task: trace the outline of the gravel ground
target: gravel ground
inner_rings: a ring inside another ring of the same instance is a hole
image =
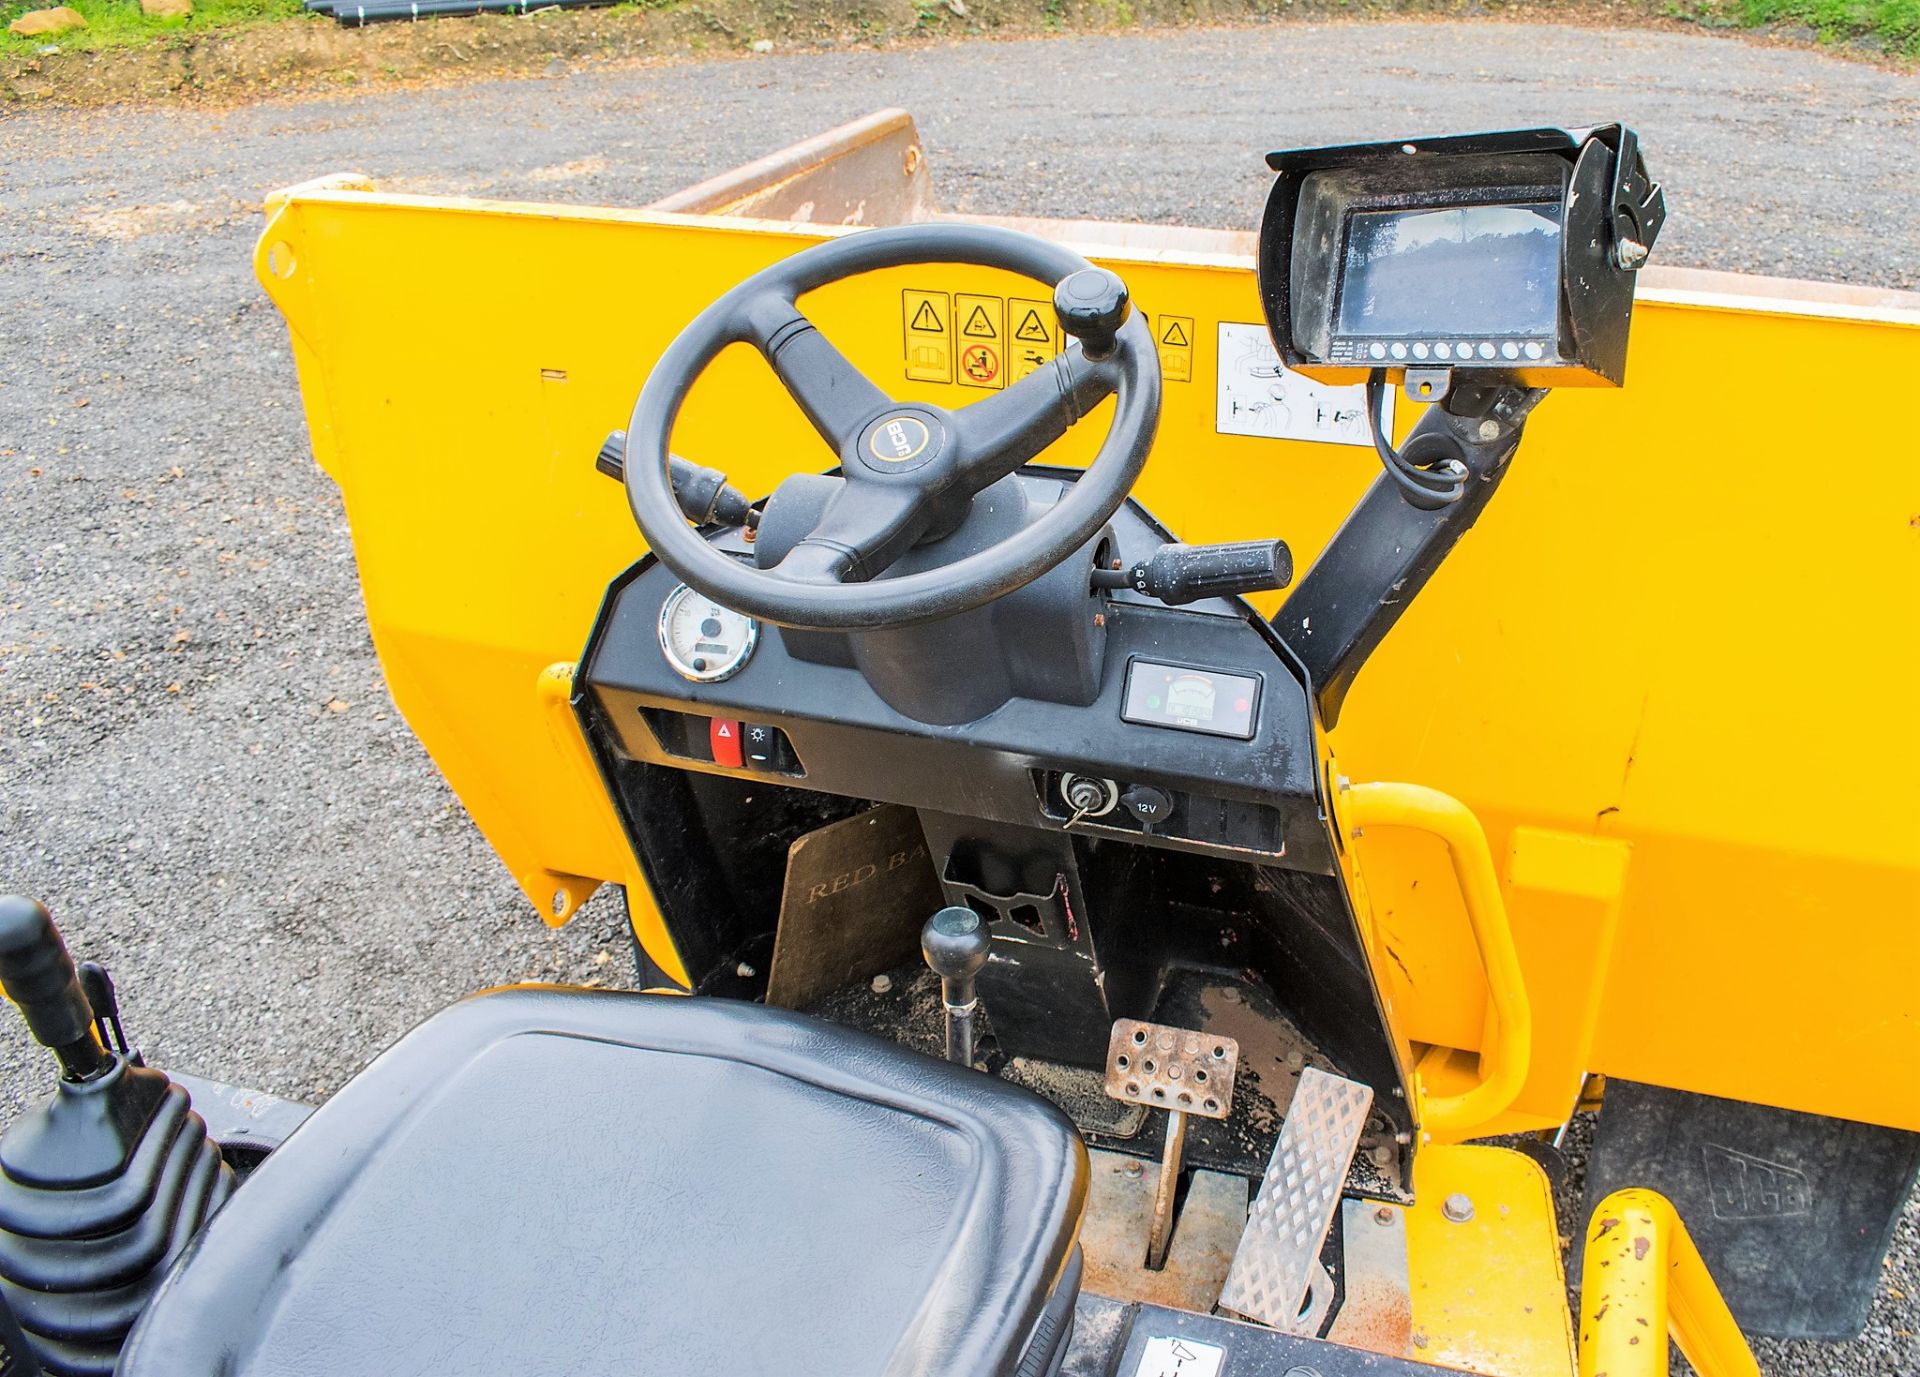
[[[390,704],[367,635],[338,495],[310,461],[282,324],[248,274],[262,193],[321,172],[353,167],[404,188],[633,205],[880,105],[905,104],[921,117],[939,195],[948,208],[1252,227],[1266,183],[1258,155],[1275,145],[1622,116],[1638,126],[1673,206],[1660,261],[1897,286],[1920,287],[1920,84],[1811,53],[1698,37],[1529,26],[1390,23],[1077,38],[558,72],[545,79],[200,111],[36,112],[0,117],[0,888],[44,897],[81,951],[116,970],[131,1028],[156,1060],[306,1098],[324,1097],[415,1020],[476,987],[529,977],[622,982],[630,968],[617,905],[603,897],[556,935],[529,911]],[[1920,1372],[1920,1242],[1911,1210],[1867,1337],[1849,1346],[1765,1345],[1769,1373]],[[13,1018],[0,1018],[0,1117],[42,1089],[46,1071]]]

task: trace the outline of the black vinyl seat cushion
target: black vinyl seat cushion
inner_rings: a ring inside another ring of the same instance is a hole
[[[141,1320],[121,1358],[120,1377],[278,1377],[372,1373],[385,1377],[518,1377],[547,1374],[987,1377],[1021,1371],[1029,1340],[1058,1321],[1047,1302],[1078,1275],[1069,1262],[1088,1184],[1085,1147],[1054,1106],[1018,1088],[807,1017],[731,1001],[519,986],[469,998],[418,1027],[336,1095],[261,1166],[203,1232]]]

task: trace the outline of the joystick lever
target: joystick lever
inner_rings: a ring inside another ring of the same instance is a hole
[[[82,988],[76,967],[46,907],[17,895],[0,898],[0,987],[23,1015],[35,1040],[55,1053],[64,1080],[83,1083],[100,1076],[114,1064],[96,1032],[94,1012]]]
[[[965,906],[950,906],[938,910],[923,927],[922,950],[926,964],[941,980],[946,1026],[946,1059],[961,1066],[973,1066],[974,1018],[978,1002],[974,979],[989,959],[990,939],[978,914]]]

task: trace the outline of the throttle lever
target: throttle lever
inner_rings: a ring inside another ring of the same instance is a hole
[[[1128,588],[1171,605],[1180,605],[1208,597],[1225,597],[1286,588],[1293,578],[1293,563],[1289,547],[1283,540],[1273,539],[1198,546],[1179,544],[1163,545],[1153,556],[1127,569],[1094,570],[1093,585],[1098,588]]]

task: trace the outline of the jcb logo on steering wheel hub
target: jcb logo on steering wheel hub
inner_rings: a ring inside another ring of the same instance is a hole
[[[867,439],[867,449],[870,456],[881,463],[893,467],[910,463],[924,454],[931,443],[932,433],[926,422],[913,415],[895,415],[876,422]]]

